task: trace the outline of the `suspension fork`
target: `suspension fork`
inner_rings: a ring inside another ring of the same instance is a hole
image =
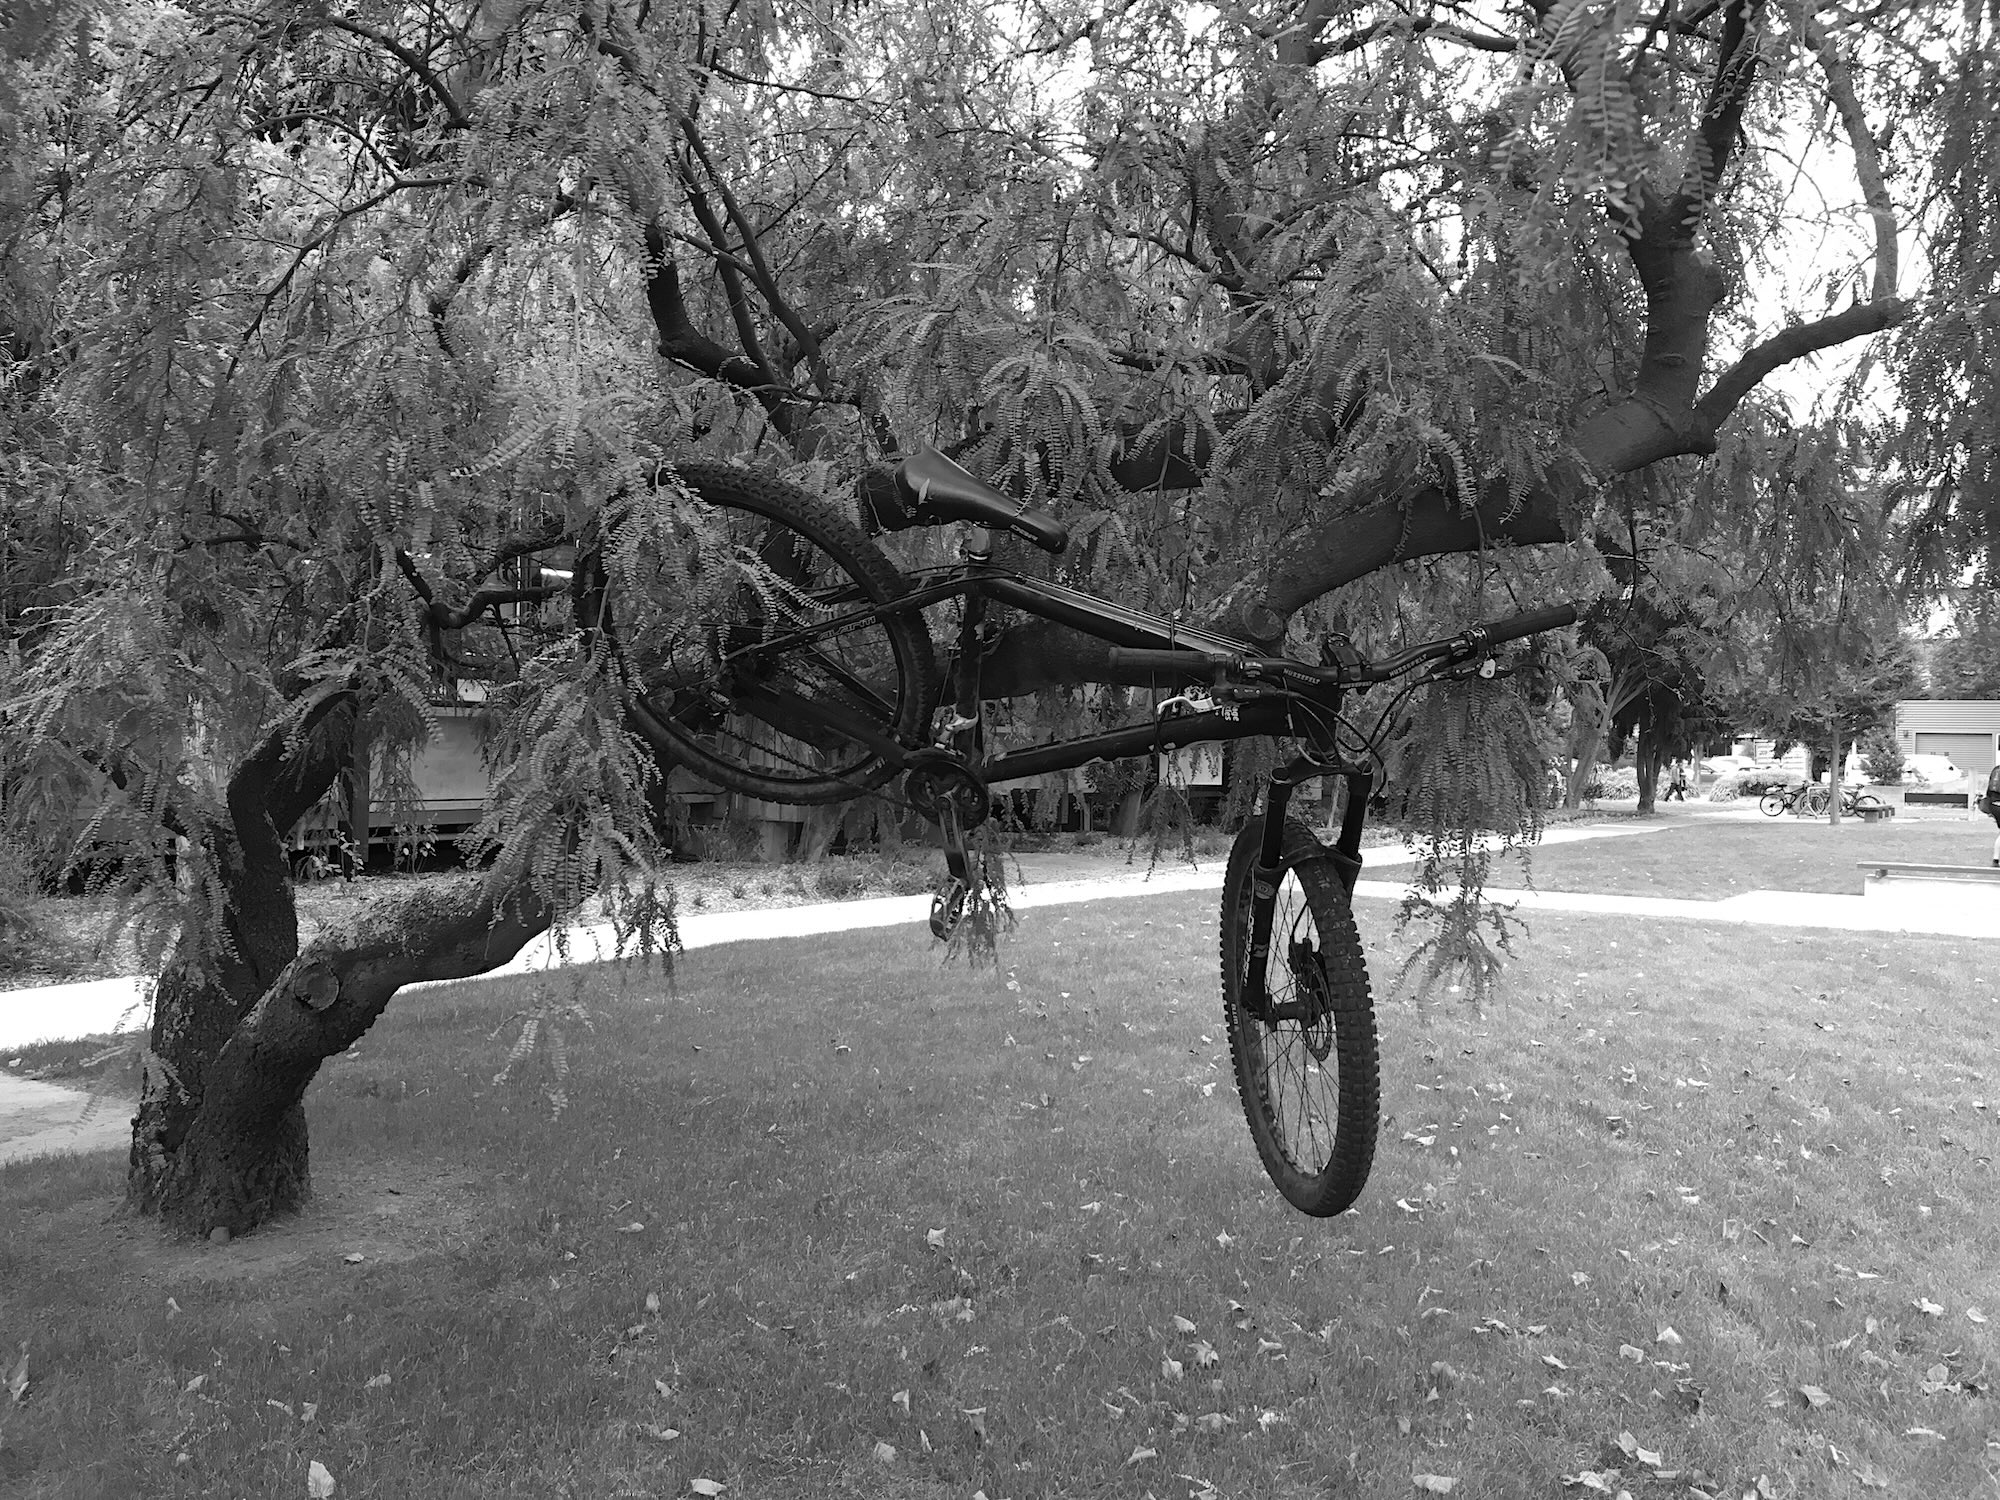
[[[1328,855],[1342,884],[1350,896],[1362,865],[1359,848],[1374,774],[1371,769],[1303,752],[1271,774],[1260,850],[1252,874],[1252,900],[1249,963],[1243,994],[1245,1010],[1263,1019],[1272,1020],[1266,983],[1277,892],[1285,872],[1283,849],[1285,818],[1292,795],[1303,782],[1321,774],[1342,774],[1348,789],[1341,829]]]

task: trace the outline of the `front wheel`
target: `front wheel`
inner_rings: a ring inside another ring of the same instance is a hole
[[[1253,920],[1264,819],[1251,819],[1232,845],[1223,892],[1220,936],[1223,1001],[1238,1091],[1255,1146],[1270,1177],[1285,1198],[1304,1213],[1324,1217],[1341,1213],[1358,1197],[1369,1175],[1376,1143],[1379,1107],[1378,1043],[1365,964],[1348,894],[1326,847],[1300,824],[1287,822],[1273,901],[1270,946],[1262,964],[1262,997],[1251,994]]]
[[[1760,811],[1767,817],[1779,817],[1786,808],[1787,800],[1781,792],[1773,790],[1764,793],[1759,802]]]

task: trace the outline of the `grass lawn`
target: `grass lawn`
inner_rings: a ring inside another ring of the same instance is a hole
[[[595,1030],[569,1029],[571,1107],[553,1120],[529,1077],[495,1088],[530,981],[474,983],[405,1003],[314,1087],[316,1206],[227,1248],[169,1243],[116,1211],[121,1163],[109,1157],[0,1168],[0,1353],[29,1340],[29,1396],[0,1425],[0,1492],[12,1496],[303,1497],[316,1460],[347,1497],[688,1496],[762,1497],[1391,1496],[1727,1495],[1944,1497],[1995,1493],[1996,1141],[1993,945],[1538,916],[1492,1012],[1384,1003],[1384,1148],[1358,1210],[1329,1222],[1293,1214],[1262,1177],[1234,1098],[1216,995],[1213,895],[1184,894],[1030,911],[993,972],[941,967],[926,938],[902,929],[693,952],[674,978],[583,976]],[[1360,908],[1378,975],[1398,956],[1382,902]],[[1673,833],[1617,842],[1625,860]],[[1780,842],[1812,831],[1749,827]]]
[[[1499,888],[1521,887],[1529,876],[1537,889],[1716,900],[1757,889],[1860,895],[1863,888],[1859,860],[1987,866],[1992,856],[1994,829],[1991,823],[1918,819],[1867,823],[1847,818],[1839,825],[1787,818],[1751,822],[1700,817],[1659,831],[1551,845],[1534,849],[1525,873],[1519,856],[1495,859],[1490,883]]]

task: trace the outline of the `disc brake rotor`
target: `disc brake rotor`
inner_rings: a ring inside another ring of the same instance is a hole
[[[1287,949],[1288,964],[1294,980],[1297,1003],[1304,1007],[1306,1014],[1300,1025],[1308,1049],[1316,1060],[1323,1063],[1333,1048],[1334,1040],[1333,1012],[1329,987],[1319,952],[1311,939],[1291,939]]]

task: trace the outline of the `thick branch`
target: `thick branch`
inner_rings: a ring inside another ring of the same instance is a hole
[[[670,258],[665,235],[656,223],[648,223],[645,232],[647,259],[645,288],[648,305],[658,336],[657,351],[665,357],[755,397],[779,434],[789,436],[790,417],[785,408],[788,399],[796,399],[796,393],[775,384],[755,361],[735,352],[700,330],[690,318],[677,264]]]
[[[1709,426],[1717,427],[1766,376],[1789,362],[1857,338],[1868,336],[1902,322],[1909,313],[1910,303],[1891,297],[1853,305],[1839,313],[1804,324],[1794,325],[1750,348],[1720,377],[1695,408]]]
[[[414,983],[471,977],[498,968],[549,927],[554,913],[544,900],[527,889],[499,892],[482,879],[443,888],[421,887],[397,901],[372,903],[352,925],[318,937],[280,976],[243,1029],[252,1046],[305,1030],[313,1035],[312,1062],[345,1049],[367,1031],[399,989]]]

